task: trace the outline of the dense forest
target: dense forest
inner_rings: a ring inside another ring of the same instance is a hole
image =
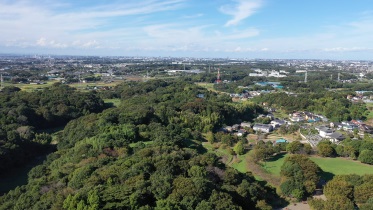
[[[251,103],[234,104],[228,96],[216,94],[199,87],[188,81],[162,81],[157,80],[144,83],[126,82],[103,94],[112,97],[120,97],[122,101],[119,107],[107,109],[100,113],[94,113],[103,109],[102,101],[96,97],[95,93],[78,93],[64,86],[57,86],[45,91],[29,94],[30,100],[35,97],[34,102],[25,103],[30,106],[30,113],[41,118],[37,125],[30,117],[27,126],[33,126],[37,129],[44,128],[49,123],[57,126],[71,120],[57,137],[58,144],[56,152],[49,154],[44,163],[30,170],[28,184],[17,188],[0,197],[0,209],[192,209],[260,209],[265,210],[270,209],[281,200],[273,189],[256,180],[250,173],[243,174],[221,163],[215,154],[207,152],[199,143],[205,139],[203,133],[215,131],[225,125],[251,120],[264,111],[261,107]],[[28,93],[12,92],[9,101],[22,96]],[[65,101],[66,109],[53,110],[60,101]],[[71,104],[70,97],[78,104]],[[46,100],[46,96],[58,98]],[[61,113],[74,113],[72,116]],[[94,106],[82,106],[86,104]]]
[[[92,113],[101,112],[104,108],[104,104],[101,98],[94,92],[89,92],[85,93],[76,91],[72,88],[68,86],[57,83],[51,87],[40,91],[30,92],[22,91],[15,87],[5,87],[0,93],[0,174],[6,172],[8,169],[18,165],[22,165],[30,159],[40,156],[45,150],[49,150],[52,138],[47,129],[51,129],[66,125],[71,120]]]

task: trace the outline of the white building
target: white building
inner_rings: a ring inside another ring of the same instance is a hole
[[[256,124],[253,126],[253,130],[258,131],[265,132],[263,133],[268,133],[272,131],[273,131],[273,126],[268,124]]]

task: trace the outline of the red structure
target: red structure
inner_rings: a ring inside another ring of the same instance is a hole
[[[220,72],[220,68],[218,68],[218,72],[216,81],[214,82],[218,84],[221,83]]]

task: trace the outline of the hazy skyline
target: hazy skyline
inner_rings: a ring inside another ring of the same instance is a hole
[[[77,1],[67,0],[0,0],[0,53],[28,53],[84,55],[153,56],[168,56],[254,58],[299,58],[322,59],[362,59],[373,60],[373,2],[368,0],[332,0],[324,1],[318,0],[308,1],[286,0],[212,0],[208,1],[186,0],[128,0],[124,1],[82,0]]]

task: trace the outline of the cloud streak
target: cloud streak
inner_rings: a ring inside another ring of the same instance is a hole
[[[232,0],[236,3],[233,7],[233,5],[225,5],[220,8],[221,12],[228,15],[233,16],[233,18],[227,22],[226,22],[225,26],[233,26],[238,24],[242,21],[253,15],[263,4],[263,0]]]

